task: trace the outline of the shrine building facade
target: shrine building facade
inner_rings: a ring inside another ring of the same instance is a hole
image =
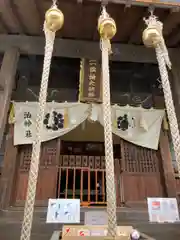
[[[102,92],[101,69],[101,56],[98,33],[96,28],[100,5],[99,1],[60,1],[59,6],[65,16],[65,23],[61,32],[57,34],[51,66],[47,98],[47,107],[43,122],[44,128],[35,206],[47,206],[48,198],[80,198],[82,206],[106,206],[106,184],[104,138],[104,131],[102,117]],[[115,20],[117,24],[117,34],[113,40],[112,47],[113,54],[110,58],[110,84],[112,115],[115,176],[117,207],[126,206],[146,207],[148,197],[176,197],[179,201],[180,185],[165,106],[162,86],[158,67],[153,49],[146,49],[142,44],[143,17],[147,15],[147,6],[132,6],[128,8],[123,5],[109,1],[107,10]],[[1,2],[2,16],[0,20],[0,50],[1,54],[0,87],[1,95],[0,102],[1,110],[0,123],[1,131],[0,135],[1,147],[0,205],[2,209],[12,206],[24,206],[26,195],[32,150],[32,142],[35,131],[34,126],[34,116],[36,112],[43,64],[44,44],[44,38],[42,30],[44,11],[51,5],[46,1],[40,1],[37,5],[29,1],[24,12],[24,1],[16,1],[16,11]],[[172,63],[172,69],[169,74],[175,108],[178,121],[180,123],[180,114],[179,110],[180,98],[179,90],[180,66],[178,45],[180,41],[180,36],[177,31],[180,21],[177,13],[172,12],[168,9],[158,8],[154,11],[164,24],[164,33]]]

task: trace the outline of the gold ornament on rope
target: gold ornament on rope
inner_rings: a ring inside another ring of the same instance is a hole
[[[171,63],[165,43],[162,32],[163,30],[163,24],[158,20],[156,16],[153,15],[152,11],[151,14],[148,19],[144,19],[145,22],[147,26],[143,33],[143,39],[144,45],[148,47],[155,48],[156,56],[162,83],[162,87],[163,89],[166,108],[169,121],[170,129],[176,158],[178,169],[179,175],[180,177],[180,136],[177,119],[174,105],[172,95],[171,88],[168,75],[168,71],[167,68],[171,69]]]
[[[61,10],[58,9],[55,3],[54,3],[52,7],[48,10],[47,11],[45,15],[45,21],[47,29],[52,32],[56,32],[61,29],[64,23],[64,16]]]
[[[116,26],[115,22],[108,14],[103,6],[101,14],[98,20],[98,29],[100,36],[102,56],[102,77],[103,99],[103,109],[104,127],[105,149],[106,176],[106,183],[107,203],[108,225],[108,237],[114,238],[116,235],[117,222],[116,217],[116,193],[115,189],[114,166],[113,148],[112,135],[112,120],[111,115],[110,94],[109,61],[109,55],[111,52],[111,45],[110,41],[116,33]]]
[[[39,97],[39,102],[37,115],[36,122],[36,127],[35,136],[33,144],[31,161],[29,173],[28,186],[26,200],[25,204],[24,215],[21,232],[21,240],[31,240],[31,232],[33,217],[34,207],[36,192],[36,188],[38,176],[41,145],[42,137],[41,133],[43,128],[43,121],[45,112],[47,93],[49,75],[54,43],[56,31],[62,27],[64,22],[64,18],[62,12],[58,9],[56,5],[56,1],[53,1],[53,6],[46,12],[45,19],[44,27],[45,37],[46,42],[45,45],[45,51],[43,69]]]

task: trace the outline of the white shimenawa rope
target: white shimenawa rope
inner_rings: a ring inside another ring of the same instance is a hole
[[[104,128],[105,150],[106,175],[106,183],[107,203],[108,225],[108,236],[113,237],[117,236],[116,235],[117,222],[116,217],[116,192],[115,187],[114,166],[113,146],[112,137],[112,122],[111,115],[110,94],[110,90],[109,63],[109,53],[111,49],[110,48],[110,41],[108,40],[101,39],[102,61],[102,72],[103,100],[103,106]]]
[[[166,108],[169,121],[170,128],[174,149],[177,163],[179,175],[180,177],[180,134],[177,119],[174,105],[173,100],[169,79],[167,67],[171,70],[171,64],[168,53],[163,36],[162,29],[163,31],[163,25],[159,20],[158,22],[157,17],[152,14],[151,14],[149,18],[144,20],[148,28],[156,28],[158,31],[160,35],[161,40],[160,43],[155,46],[155,50],[161,78],[163,91],[164,92],[164,96]]]
[[[28,185],[27,194],[24,212],[24,216],[21,233],[21,240],[30,240],[33,218],[34,207],[36,192],[36,188],[38,176],[39,166],[41,147],[41,138],[42,134],[41,134],[43,126],[43,121],[45,112],[47,93],[49,75],[53,49],[55,37],[55,33],[50,31],[47,29],[45,24],[44,23],[45,41],[46,41],[45,46],[45,52],[43,70],[40,90],[39,97],[39,103],[36,122],[36,132],[35,139],[33,143],[32,155],[30,167]]]

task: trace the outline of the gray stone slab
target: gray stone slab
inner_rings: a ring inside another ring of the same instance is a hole
[[[50,240],[59,240],[60,235],[60,231],[54,231]]]

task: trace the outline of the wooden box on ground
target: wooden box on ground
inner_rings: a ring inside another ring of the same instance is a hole
[[[86,237],[96,239],[102,239],[107,238],[108,240],[108,237],[106,237],[107,233],[107,226],[97,226],[83,225],[79,226],[75,225],[70,226],[63,226],[62,236],[62,240],[63,239],[69,240],[67,239],[73,237],[79,238],[77,237]],[[129,235],[132,233],[133,227],[131,226],[118,226],[117,229],[117,238],[121,237],[121,239],[129,239]]]
[[[63,225],[62,236],[62,240],[72,240],[72,236],[73,238],[73,240],[86,240],[84,239],[91,240],[110,240],[111,238],[107,236],[105,236],[107,232],[107,227],[106,225],[102,226],[98,226],[82,225],[65,225],[64,227]],[[117,231],[116,233],[117,235],[115,239],[120,240],[129,240],[130,238],[130,234],[132,233],[133,229],[133,227],[131,226],[117,226]],[[150,237],[143,233],[141,233],[141,235],[142,239],[155,240],[155,239]],[[99,237],[98,235],[99,233]]]

